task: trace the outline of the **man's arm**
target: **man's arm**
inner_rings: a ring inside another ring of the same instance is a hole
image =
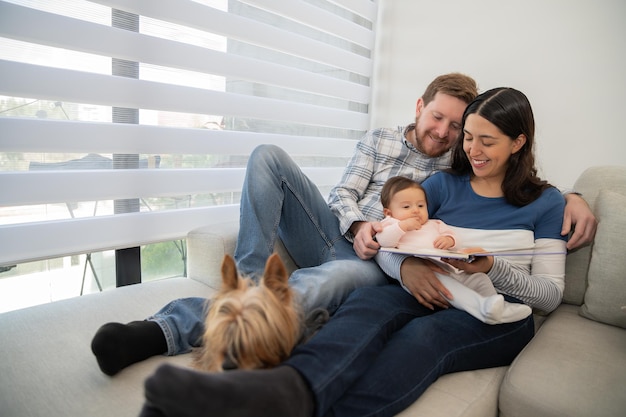
[[[567,244],[567,249],[571,250],[588,243],[592,242],[595,236],[598,223],[588,204],[579,194],[571,193],[565,194],[566,203],[562,230],[560,234],[566,235],[573,231]]]
[[[359,203],[366,195],[374,174],[374,156],[378,152],[375,146],[375,139],[372,131],[368,131],[360,141],[356,145],[355,152],[346,167],[341,179],[330,192],[329,199],[329,206],[332,212],[336,215],[340,222],[340,231],[343,235],[352,230],[352,224],[368,221],[366,217],[362,212]]]

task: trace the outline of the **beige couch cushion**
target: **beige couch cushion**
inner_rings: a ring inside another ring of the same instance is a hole
[[[554,311],[541,327],[533,339],[513,362],[502,383],[499,400],[500,417],[624,417],[626,409],[626,397],[624,390],[626,383],[626,333],[623,329],[583,318],[578,314],[579,306],[563,304]]]
[[[587,318],[609,324],[626,328],[626,311],[621,308],[626,305],[626,255],[624,251],[626,244],[626,218],[623,214],[626,203],[626,196],[607,190],[602,190],[599,194],[596,204],[596,213],[599,223],[597,232],[592,251],[591,260],[588,273],[588,284],[580,314]]]
[[[225,255],[234,255],[238,234],[239,222],[226,222],[226,223],[201,227],[190,231],[187,236],[188,259],[187,266],[187,277],[203,283],[213,289],[219,289],[221,285],[221,265]],[[289,273],[293,272],[297,267],[289,255],[280,239],[276,243],[274,249],[281,257]]]
[[[583,194],[583,196],[595,213],[595,205],[596,199],[600,191],[604,189],[610,190],[626,196],[626,166],[599,166],[589,168],[583,172],[574,185],[574,190]],[[565,288],[563,302],[570,304],[580,305],[583,303],[585,292],[587,288],[587,273],[589,266],[591,254],[591,246],[585,246],[569,253],[567,257],[566,269]]]
[[[447,374],[442,376],[424,392],[420,398],[408,408],[396,416],[398,417],[442,416],[485,417],[498,417],[498,411],[497,407],[499,388],[508,367],[493,368]]]
[[[108,377],[99,370],[96,360],[90,349],[91,339],[100,326],[108,321],[126,322],[134,320],[140,320],[153,314],[168,302],[176,298],[192,296],[207,297],[213,293],[206,285],[187,278],[172,278],[136,285],[132,285],[25,309],[0,314],[0,416],[5,417],[137,417],[144,401],[143,382],[163,361],[187,367],[191,360],[191,354],[172,357],[157,356],[129,367],[113,377]]]

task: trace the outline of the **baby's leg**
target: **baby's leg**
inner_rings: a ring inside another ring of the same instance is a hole
[[[455,307],[466,312],[485,323],[490,324],[509,323],[518,321],[523,319],[532,313],[531,308],[524,304],[506,302],[503,296],[496,293],[495,289],[486,274],[455,274],[454,276],[460,279],[458,280],[450,276],[437,273],[438,277],[445,287],[451,292],[453,299],[448,301]],[[473,288],[459,281],[463,280]]]
[[[498,294],[490,279],[487,274],[483,273],[476,273],[470,274],[461,272],[459,273],[450,274],[451,277],[455,279],[461,283],[465,286],[473,290],[483,297],[489,297]]]

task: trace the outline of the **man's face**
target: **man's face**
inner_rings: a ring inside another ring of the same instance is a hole
[[[460,133],[463,113],[467,105],[464,101],[455,97],[441,93],[437,93],[432,101],[426,106],[421,98],[417,100],[416,115],[415,141],[413,144],[420,151],[431,157],[437,157],[442,155],[448,151]]]

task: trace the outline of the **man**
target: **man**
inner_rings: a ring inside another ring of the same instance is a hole
[[[385,181],[392,176],[405,176],[420,182],[436,172],[449,167],[450,161],[449,148],[460,133],[462,116],[467,104],[477,96],[476,82],[465,74],[453,73],[436,77],[417,101],[415,122],[403,129],[377,129],[367,132],[359,142],[339,184],[332,189],[328,203],[314,185],[284,151],[275,146],[261,145],[250,155],[242,194],[239,237],[235,253],[238,269],[242,272],[253,276],[262,272],[267,259],[272,252],[276,238],[280,237],[299,269],[290,276],[290,283],[299,295],[304,311],[309,312],[316,308],[325,308],[332,314],[354,288],[387,283],[387,277],[372,258],[380,247],[372,238],[381,228],[378,222],[384,217],[380,200],[380,192]],[[205,300],[200,298],[175,300],[149,319],[126,324],[108,323],[99,329],[92,342],[92,349],[103,372],[111,376],[131,364],[158,354],[174,355],[187,352],[197,345],[203,330]],[[414,262],[402,283],[428,307],[448,307],[444,296],[451,296],[425,263]],[[591,240],[595,232],[596,221],[588,206],[579,196],[571,195],[565,212],[564,233],[569,233],[571,226],[576,225],[569,248]]]

